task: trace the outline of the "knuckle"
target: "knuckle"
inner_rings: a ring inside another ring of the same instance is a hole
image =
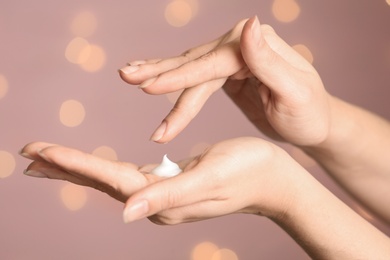
[[[176,207],[180,199],[180,192],[175,189],[170,189],[165,192],[166,195],[161,197],[161,201],[162,209],[170,209]]]
[[[179,224],[183,222],[182,219],[178,218],[176,218],[173,216],[172,216],[166,212],[164,212],[148,217],[149,220],[155,224],[160,225],[175,225]]]
[[[207,62],[212,61],[214,60],[216,56],[216,52],[215,51],[211,51],[209,52],[208,52],[198,58],[199,61],[202,61]]]
[[[215,63],[215,62],[217,58],[217,52],[215,51],[211,51],[201,56],[197,59],[200,62],[205,64],[208,69],[208,70],[210,73],[211,78],[216,78],[217,73],[217,69]]]
[[[193,60],[195,56],[196,56],[195,51],[194,49],[189,49],[187,50],[181,54],[178,58],[179,58],[178,60],[180,61],[178,65],[181,65],[189,62]]]

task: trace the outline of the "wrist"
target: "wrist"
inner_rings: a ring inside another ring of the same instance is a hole
[[[302,204],[302,200],[309,196],[308,192],[310,187],[309,183],[313,177],[297,162],[285,151],[279,147],[275,147],[275,152],[272,162],[271,160],[272,169],[268,169],[272,174],[273,181],[267,184],[267,190],[263,190],[261,193],[271,195],[256,202],[258,210],[255,211],[260,215],[264,216],[273,220],[284,221],[292,216],[300,204]]]
[[[358,128],[357,123],[354,119],[355,108],[351,105],[335,97],[331,96],[329,97],[330,115],[330,121],[329,130],[327,135],[322,142],[318,143],[314,145],[304,146],[299,147],[315,159],[322,156],[329,156],[336,150],[339,152],[345,149],[350,149],[350,145],[349,143],[357,133],[356,132]]]

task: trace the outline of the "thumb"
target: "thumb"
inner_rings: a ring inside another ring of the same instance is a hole
[[[257,16],[255,16],[248,20],[244,26],[240,40],[242,56],[253,75],[269,87],[273,91],[279,94],[289,92],[288,88],[295,84],[291,84],[301,72],[294,67],[293,64],[296,58],[291,56],[295,54],[291,47],[280,38],[270,26],[266,25],[261,26]]]
[[[156,214],[164,210],[183,206],[195,203],[206,199],[206,192],[203,192],[211,182],[200,179],[201,174],[196,174],[189,171],[153,184],[133,194],[126,203],[123,213],[123,219],[125,223],[127,223],[146,217]]]

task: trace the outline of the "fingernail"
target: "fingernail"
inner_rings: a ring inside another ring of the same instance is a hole
[[[43,149],[39,150],[38,149],[37,153],[42,159],[46,161],[51,163],[52,161],[43,153]]]
[[[146,63],[146,61],[142,60],[135,60],[137,61],[128,62],[127,64],[130,66],[134,66],[141,65]]]
[[[142,218],[146,216],[149,210],[149,206],[147,200],[138,200],[130,206],[129,206],[124,209],[123,215],[123,219],[124,223],[128,223]]]
[[[23,173],[28,176],[32,177],[43,178],[47,178],[47,175],[42,172],[34,170],[29,170],[25,169]]]
[[[254,20],[251,26],[251,31],[253,39],[255,43],[259,43],[261,36],[260,24],[257,16],[255,16]]]
[[[141,84],[139,86],[140,89],[146,88],[147,87],[154,83],[156,81],[157,77],[153,78],[152,78],[145,81]]]
[[[152,141],[156,142],[160,140],[163,136],[166,130],[167,126],[167,125],[166,121],[163,121],[160,125],[155,131],[152,135],[150,139]]]
[[[129,66],[127,66],[120,69],[120,71],[124,73],[125,74],[130,74],[139,70],[139,66],[133,65]]]
[[[21,156],[26,158],[29,159],[33,159],[32,155],[31,157],[30,154],[26,153],[21,150],[17,153],[19,153],[20,156],[21,154]]]

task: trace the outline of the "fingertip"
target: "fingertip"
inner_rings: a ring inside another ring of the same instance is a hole
[[[34,160],[34,157],[28,153],[23,151],[24,150],[20,150],[19,152],[18,150],[18,154],[23,157],[27,159]]]
[[[117,70],[120,77],[124,82],[129,84],[132,85],[138,85],[142,83],[142,75],[139,74],[141,73],[136,73],[140,70],[140,66],[138,65],[128,65],[130,66],[126,66]]]
[[[126,203],[126,205],[123,211],[123,220],[125,224],[138,220],[142,218],[147,217],[149,210],[149,204],[147,200],[145,199],[141,199],[133,202],[129,204]]]
[[[41,158],[37,151],[39,151],[45,148],[52,146],[54,146],[54,144],[42,142],[31,142],[27,144],[22,148],[18,151],[19,155],[28,159],[36,160],[37,159]]]
[[[243,28],[241,40],[243,47],[245,47],[249,45],[258,45],[261,43],[261,39],[262,35],[261,28],[259,20],[257,16],[253,16],[246,22]]]
[[[137,65],[129,65],[124,67],[120,69],[119,68],[119,72],[125,74],[125,75],[129,75],[139,70],[140,67]]]
[[[163,138],[167,128],[167,122],[164,120],[157,128],[152,135],[151,134],[150,140],[157,143],[162,143],[161,140]]]

